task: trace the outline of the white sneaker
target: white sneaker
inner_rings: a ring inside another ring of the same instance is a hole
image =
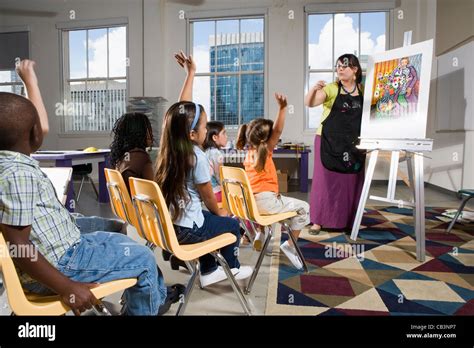
[[[253,246],[255,250],[260,251],[262,250],[265,240],[265,233],[258,231],[254,239]]]
[[[253,270],[253,268],[249,266],[242,266],[239,268],[233,268],[231,269],[234,276],[236,280],[247,279],[252,274]],[[234,270],[238,271],[236,272],[238,273],[234,273]]]
[[[224,270],[221,266],[217,266],[219,267],[213,272],[205,275],[201,275],[200,278],[201,287],[205,287],[212,284],[228,279]],[[235,268],[234,267],[231,271],[234,276],[239,272],[239,269]]]
[[[294,266],[299,270],[303,268],[303,264],[298,255],[295,248],[290,246],[287,240],[280,246],[280,248],[284,253],[293,265]]]

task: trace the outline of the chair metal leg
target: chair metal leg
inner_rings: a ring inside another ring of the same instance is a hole
[[[239,218],[240,223],[244,230],[245,230],[245,234],[249,239],[252,244],[254,241],[254,239],[248,228],[246,224],[246,220],[242,219]]]
[[[99,194],[95,185],[92,179],[89,175],[86,175],[91,184],[96,195],[97,199],[99,199]]]
[[[456,214],[448,227],[448,228],[446,231],[446,233],[450,233],[450,232],[454,226],[454,225],[459,217],[468,201],[473,197],[471,196],[466,196],[462,201],[456,213]]]
[[[110,312],[100,300],[99,300],[97,304],[94,307],[93,305],[93,310],[97,315],[104,316],[112,316],[112,314]]]
[[[177,311],[176,315],[178,316],[183,315],[185,311],[192,292],[199,275],[200,271],[200,267],[198,261],[193,261],[192,263],[190,262],[186,262],[187,266],[190,268],[190,272],[192,272],[192,274],[188,282],[188,284],[185,290],[184,296],[181,302],[181,298],[180,300],[180,304]]]
[[[285,228],[291,239],[295,248],[300,259],[303,264],[303,266],[305,273],[308,273],[308,268],[304,257],[300,249],[294,236],[293,235],[292,230],[288,224],[289,223],[283,222],[282,223],[282,224]]]
[[[215,258],[217,262],[221,265],[225,272],[231,284],[233,289],[237,296],[240,302],[242,307],[247,315],[251,315],[251,312],[246,299],[235,279],[234,275],[233,275],[227,262],[224,258],[219,252],[216,251],[211,253]]]
[[[83,186],[85,178],[85,176],[82,176],[81,182],[78,192],[76,200],[77,202],[79,201]]]
[[[266,227],[268,228],[267,236],[261,251],[260,252],[258,259],[248,283],[244,290],[244,293],[248,295],[250,293],[260,268],[263,261],[264,256],[273,234],[272,228],[270,226]]]

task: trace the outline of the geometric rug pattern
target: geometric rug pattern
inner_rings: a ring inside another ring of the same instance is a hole
[[[318,315],[341,316],[374,315],[386,316],[407,315],[474,315],[474,224],[456,224],[449,234],[444,233],[451,220],[441,215],[445,208],[426,207],[426,258],[424,262],[417,262],[412,209],[392,207],[378,208],[366,208],[358,238],[356,242],[350,240],[350,233],[322,231],[318,236],[309,235],[306,230],[302,232],[298,243],[305,257],[309,269],[308,273],[297,271],[279,250],[278,246],[287,239],[287,234],[275,233],[266,310],[266,314]]]

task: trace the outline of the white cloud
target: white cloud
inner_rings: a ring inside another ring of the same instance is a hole
[[[335,14],[335,36],[336,40],[335,47],[335,56],[336,58],[345,53],[358,53],[358,42],[359,30],[354,28],[352,18],[344,14]],[[311,67],[316,68],[331,69],[334,65],[336,61],[332,61],[332,34],[333,22],[331,18],[324,26],[319,35],[318,44],[309,44],[309,63]],[[363,54],[371,54],[385,50],[385,35],[381,35],[373,40],[371,32],[361,32],[361,50]]]
[[[114,28],[109,30],[109,53],[110,57],[109,76],[125,76],[126,68],[126,30],[124,26],[119,28]],[[107,35],[104,35],[96,39],[89,39],[89,77],[107,77]]]

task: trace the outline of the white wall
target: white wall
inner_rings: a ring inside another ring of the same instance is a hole
[[[188,1],[144,0],[144,22],[142,18],[142,0],[101,0],[65,1],[45,0],[40,2],[31,0],[22,1],[4,0],[4,7],[9,7],[57,12],[56,17],[16,16],[0,17],[0,26],[17,25],[29,25],[31,32],[31,57],[37,61],[39,69],[38,74],[47,109],[50,115],[51,133],[44,143],[44,149],[74,149],[88,146],[107,147],[112,139],[108,137],[74,137],[59,134],[59,121],[54,115],[54,105],[62,99],[59,92],[60,82],[58,35],[55,23],[68,20],[69,10],[74,9],[78,20],[120,17],[128,17],[130,70],[129,69],[130,95],[162,96],[173,102],[177,100],[184,74],[174,61],[173,53],[186,48],[186,30],[185,21],[179,18],[179,11],[196,11],[226,9],[268,8],[268,93],[267,99],[269,116],[274,118],[277,108],[272,98],[273,92],[279,91],[288,95],[290,104],[294,104],[294,114],[288,117],[287,125],[282,137],[284,141],[298,141],[313,145],[314,133],[304,133],[304,5],[310,1],[296,0],[263,0],[259,1],[211,0]],[[446,154],[457,148],[464,156],[472,156],[473,135],[467,135],[466,140],[472,146],[465,148],[464,136],[435,133],[435,94],[437,65],[435,60],[433,66],[433,79],[431,87],[428,134],[435,139],[435,151],[430,155],[435,159],[427,163],[427,180],[437,185],[454,190],[461,185],[463,165],[448,163],[444,169]],[[393,21],[393,36],[394,48],[402,45],[404,31],[413,30],[413,43],[434,38],[436,30],[436,0],[402,0],[399,8],[395,9]],[[386,166],[379,166],[375,179],[386,179],[388,175]],[[294,20],[288,19],[288,10],[294,10]],[[403,10],[403,19],[399,19],[399,10]],[[311,178],[313,161],[311,155],[310,172]],[[328,3],[327,0],[313,1]],[[472,178],[472,165],[469,170]]]

